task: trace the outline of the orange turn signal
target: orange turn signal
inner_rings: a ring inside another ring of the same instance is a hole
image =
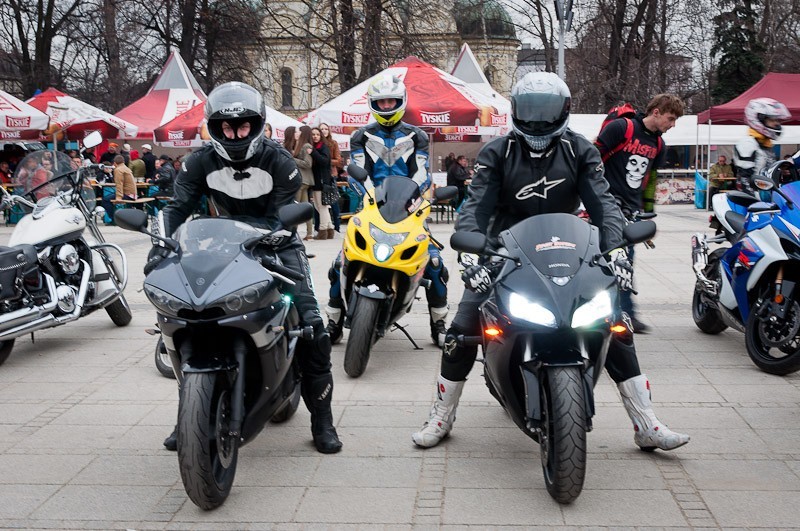
[[[628,331],[627,327],[623,324],[615,324],[610,327],[611,332],[619,334],[624,333]]]
[[[784,300],[784,296],[781,294],[776,294],[774,298],[774,302],[778,304],[782,304]]]
[[[489,336],[490,337],[495,337],[501,334],[500,330],[496,328],[488,328],[484,330],[485,335]]]

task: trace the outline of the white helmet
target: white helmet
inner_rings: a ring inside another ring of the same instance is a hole
[[[512,127],[515,132],[524,139],[534,152],[544,152],[551,144],[554,139],[560,137],[567,129],[571,104],[571,94],[569,88],[554,72],[533,72],[525,75],[514,86],[511,93],[512,115]]]
[[[749,101],[745,109],[745,120],[750,127],[767,138],[774,140],[780,136],[782,131],[782,127],[779,123],[776,127],[768,127],[765,123],[765,119],[773,119],[783,122],[791,118],[791,116],[785,105],[771,98],[758,98]]]
[[[407,93],[406,88],[403,82],[399,77],[386,73],[375,76],[368,86],[367,96],[369,107],[371,112],[379,124],[386,127],[392,127],[400,121],[404,114],[407,102]],[[378,100],[395,100],[394,106],[386,110],[379,108]]]

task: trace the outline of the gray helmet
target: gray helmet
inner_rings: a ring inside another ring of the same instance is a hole
[[[569,88],[555,73],[547,72],[533,72],[525,75],[514,86],[511,93],[512,117],[512,128],[518,136],[522,137],[534,152],[544,152],[552,144],[553,140],[559,138],[566,130],[568,125],[571,102],[571,96]]]
[[[262,95],[254,88],[246,84],[238,82],[230,82],[219,86],[211,91],[205,104],[205,116],[209,135],[216,152],[223,158],[232,162],[244,162],[248,160],[254,155],[264,136],[264,131],[266,120],[266,109]],[[227,122],[235,130],[245,122],[249,122],[251,127],[248,137],[230,139],[225,136],[222,129],[222,122]]]

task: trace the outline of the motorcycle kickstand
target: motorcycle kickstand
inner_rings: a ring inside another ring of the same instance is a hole
[[[392,331],[397,330],[399,329],[409,340],[413,345],[414,346],[414,350],[423,350],[414,340],[409,334],[403,326],[397,323],[394,323]]]

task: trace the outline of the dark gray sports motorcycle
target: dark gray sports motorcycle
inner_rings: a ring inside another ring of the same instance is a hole
[[[220,506],[228,496],[235,476],[239,447],[254,439],[267,423],[285,421],[295,413],[300,400],[300,376],[294,357],[297,339],[314,337],[312,327],[300,327],[298,312],[283,287],[304,279],[303,274],[283,266],[269,244],[274,232],[261,230],[240,220],[224,218],[201,218],[188,221],[175,232],[175,240],[160,237],[146,231],[147,215],[139,210],[122,210],[115,213],[115,221],[122,228],[143,232],[159,239],[174,253],[163,260],[145,279],[144,292],[156,309],[161,336],[180,384],[177,449],[181,475],[187,495],[197,506],[207,510]],[[313,216],[313,207],[307,203],[283,206],[278,214],[283,227],[292,228]]]
[[[460,336],[457,341],[464,345],[482,345],[484,374],[488,388],[523,432],[540,444],[542,465],[546,486],[551,496],[560,503],[571,503],[582,491],[586,466],[586,432],[591,431],[594,412],[593,390],[603,369],[612,334],[627,332],[618,309],[618,290],[614,274],[599,245],[599,230],[576,216],[567,214],[543,214],[526,219],[500,234],[501,245],[498,249],[487,248],[487,239],[482,233],[456,232],[451,236],[451,246],[459,251],[490,256],[488,267],[497,273],[489,298],[480,307],[483,336]],[[656,230],[654,221],[640,221],[624,227],[626,242],[639,243],[652,238]]]

